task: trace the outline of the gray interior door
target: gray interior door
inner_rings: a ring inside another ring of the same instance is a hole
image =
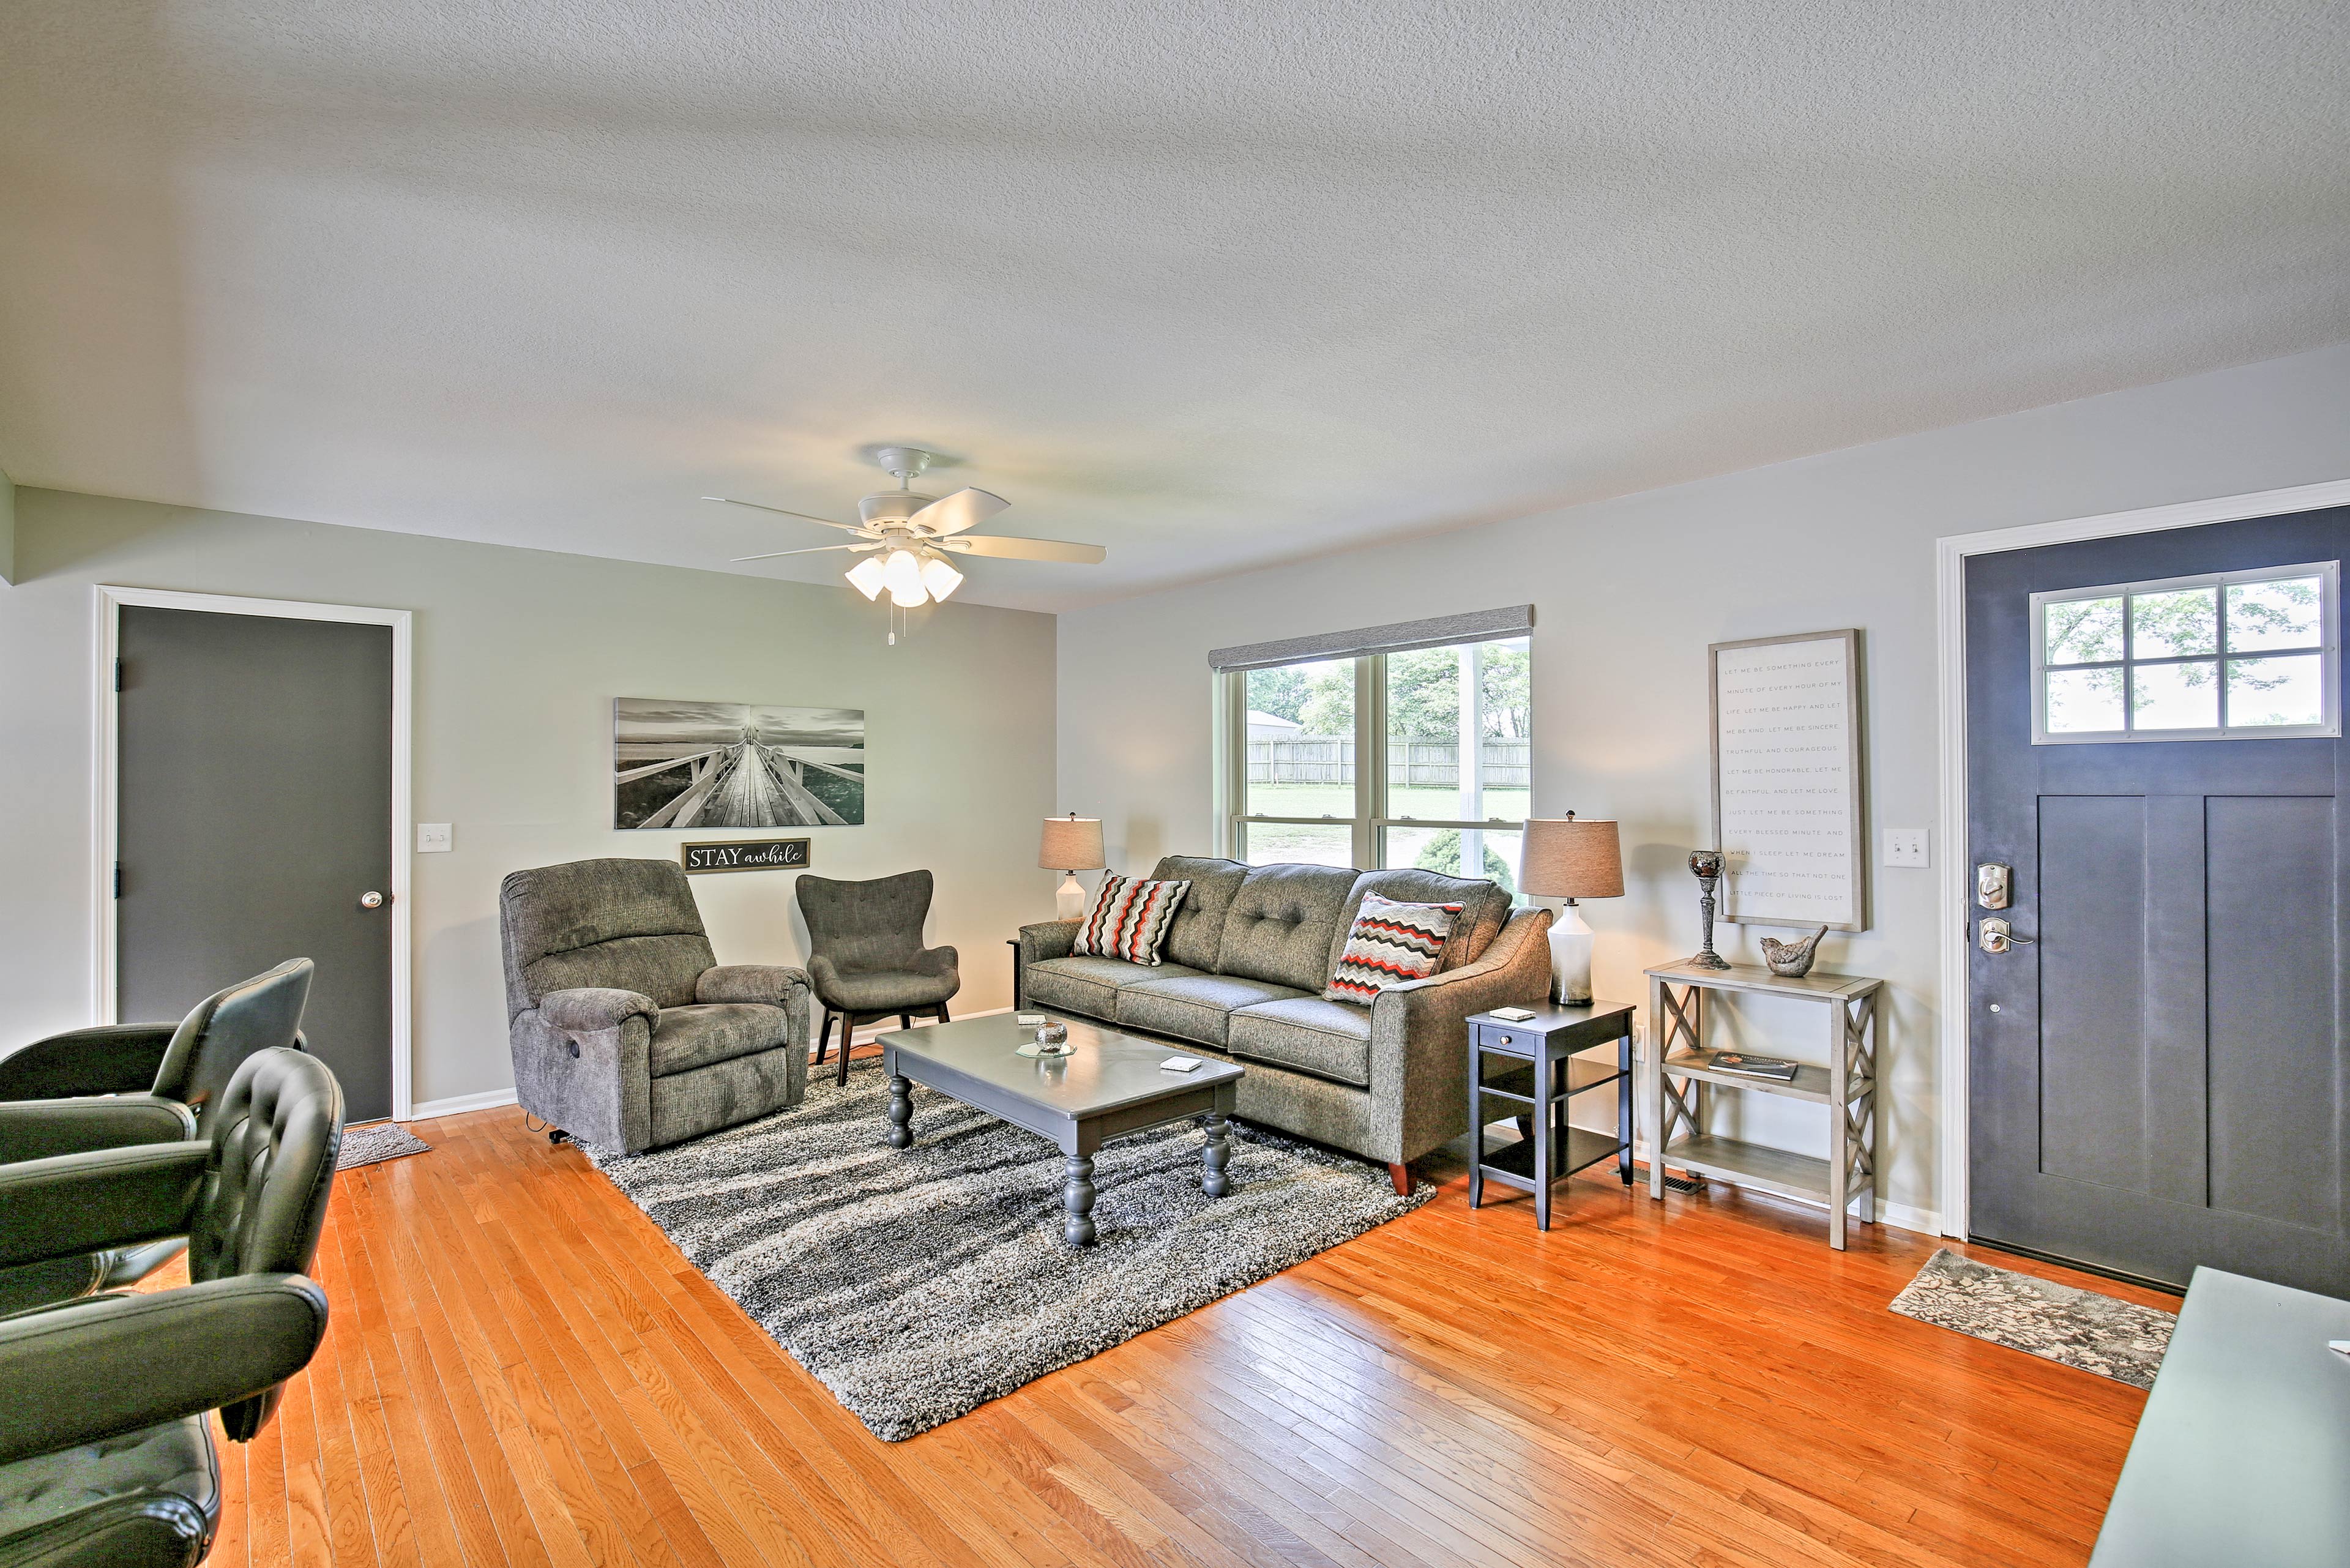
[[[2345,908],[2344,742],[2313,737],[2033,744],[2032,594],[2342,559],[2350,544],[2350,508],[1973,557],[1967,571],[1970,861],[2013,867],[2012,908],[1997,913],[2036,944],[1986,953],[1979,940],[1985,909],[1970,906],[1970,1230],[1978,1239],[2178,1287],[2201,1263],[2333,1295],[2350,1295],[2350,1190],[2345,1190]],[[2157,670],[2143,678],[2147,701],[2217,674],[2217,662],[2190,659],[2199,674]],[[2150,596],[2133,651],[2154,658],[2176,648]],[[2304,668],[2340,674],[2338,650]]]
[[[390,1116],[391,629],[384,627],[124,606],[120,612],[118,1015],[127,1021],[174,1020],[209,993],[289,958],[307,955],[317,967],[303,1024],[309,1046],[339,1078],[352,1122]],[[386,900],[371,909],[360,902],[371,891]]]

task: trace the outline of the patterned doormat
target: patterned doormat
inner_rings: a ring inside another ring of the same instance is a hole
[[[336,1168],[340,1171],[430,1151],[431,1147],[398,1125],[388,1122],[345,1129]]]
[[[1435,1189],[1396,1198],[1385,1168],[1233,1122],[1229,1196],[1213,1201],[1200,1191],[1203,1131],[1191,1120],[1112,1140],[1095,1156],[1097,1244],[1073,1250],[1062,1239],[1063,1156],[1046,1140],[917,1085],[913,1095],[913,1147],[895,1151],[885,1145],[887,1088],[877,1059],[858,1063],[845,1089],[818,1078],[802,1106],[755,1123],[636,1158],[585,1151],[692,1262],[881,1439],[903,1440],[1239,1290],[1419,1206]]]
[[[1969,1260],[1942,1248],[1890,1304],[1892,1312],[2139,1387],[2151,1388],[2177,1321],[2175,1314],[2126,1302],[2114,1297]]]

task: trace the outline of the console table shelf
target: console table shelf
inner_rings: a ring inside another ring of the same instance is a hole
[[[1859,1220],[1873,1222],[1876,1204],[1875,1075],[1880,980],[1829,973],[1786,979],[1755,965],[1711,970],[1684,962],[1648,969],[1652,1048],[1643,1064],[1643,1096],[1653,1152],[1649,1168],[1651,1198],[1661,1200],[1669,1164],[1697,1174],[1828,1206],[1830,1246],[1844,1249],[1847,1211],[1856,1203]],[[1825,1064],[1800,1064],[1792,1082],[1725,1072],[1708,1065],[1703,1026],[1709,994],[1763,995],[1816,1005],[1823,1012]],[[1719,1089],[1764,1094],[1825,1107],[1829,1154],[1825,1159],[1709,1133],[1709,1096]]]

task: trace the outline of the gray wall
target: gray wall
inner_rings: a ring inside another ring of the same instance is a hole
[[[421,1103],[510,1087],[495,922],[496,888],[510,869],[592,856],[674,857],[684,834],[610,829],[610,699],[635,695],[864,708],[869,716],[868,826],[810,829],[819,875],[861,878],[927,865],[939,877],[931,936],[963,950],[966,1010],[1009,1003],[1003,940],[1020,920],[1050,917],[1055,877],[1034,867],[1038,821],[1053,811],[1055,627],[1051,616],[971,606],[943,606],[896,649],[886,646],[883,615],[849,590],[20,488],[16,493],[17,586],[0,594],[0,1051],[92,1018],[91,749],[94,583],[400,607],[415,611],[414,815],[454,824],[455,851],[414,857],[414,1098]],[[694,886],[722,961],[795,961],[802,950],[786,872],[697,877]]]
[[[1705,646],[1712,641],[1851,626],[1866,632],[1872,825],[1937,826],[1934,545],[1938,536],[2350,476],[2350,346],[1860,447],[1676,487],[1201,584],[1062,616],[1059,637],[1060,803],[1104,817],[1113,867],[1146,867],[1163,851],[1201,852],[1211,844],[1208,649],[1534,600],[1534,806],[1539,815],[1614,815],[1624,823],[1628,896],[1584,906],[1599,936],[1595,977],[1600,995],[1640,1001],[1642,966],[1686,955],[1698,941],[1695,888],[1683,859],[1711,839]],[[1937,1205],[1937,871],[1873,867],[1874,929],[1825,942],[1822,968],[1889,980],[1883,1133],[1890,1197],[1918,1211]],[[1825,1131],[1813,1116],[1759,1115],[1732,1129],[1761,1140],[1820,1153]],[[1755,939],[1730,927],[1722,950],[1736,961],[1760,961]],[[1792,1022],[1759,1008],[1747,1014],[1758,1045]]]

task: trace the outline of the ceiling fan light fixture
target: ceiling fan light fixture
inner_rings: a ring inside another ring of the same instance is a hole
[[[847,581],[868,600],[875,599],[884,586],[886,574],[882,559],[879,555],[866,556],[846,574]]]
[[[945,601],[962,583],[965,576],[953,567],[941,556],[931,555],[920,565],[920,580],[931,597],[940,602]]]
[[[889,591],[894,603],[909,607],[924,603],[927,597],[922,582],[920,558],[910,550],[897,548],[887,552],[881,581]]]

